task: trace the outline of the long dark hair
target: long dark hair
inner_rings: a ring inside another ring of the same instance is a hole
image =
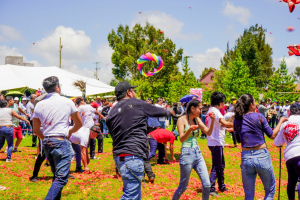
[[[189,116],[190,112],[191,114],[191,107],[195,107],[195,108],[199,106],[200,102],[200,101],[193,99],[195,100],[191,100],[187,105],[186,109],[186,113],[188,120],[189,125],[191,125],[190,123]]]
[[[290,106],[290,116],[293,115],[300,115],[300,104],[297,102],[296,102]]]
[[[5,100],[0,100],[0,108],[3,108],[7,106],[7,101]]]
[[[250,94],[243,94],[238,100],[234,108],[235,115],[235,119],[242,119],[244,114],[248,112],[249,111],[249,107],[252,102],[252,104],[254,103],[254,99],[252,95]]]

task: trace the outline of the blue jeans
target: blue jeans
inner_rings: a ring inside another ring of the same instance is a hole
[[[241,166],[243,186],[245,194],[245,200],[253,200],[255,192],[255,183],[256,175],[258,174],[263,183],[265,192],[265,200],[272,200],[274,196],[275,192],[275,178],[270,155],[268,150],[265,148],[260,150],[256,150],[242,151],[241,158]]]
[[[7,159],[11,159],[12,152],[13,148],[13,143],[14,139],[13,134],[13,127],[11,126],[9,127],[4,126],[0,127],[0,150],[4,145],[6,139],[8,146],[7,155]]]
[[[43,141],[44,150],[45,152],[51,167],[51,169],[54,175],[52,184],[45,199],[46,200],[60,199],[61,197],[61,192],[64,186],[67,184],[69,176],[71,163],[71,160],[74,154],[74,153],[71,146],[71,142],[66,139],[52,138],[47,138],[45,137]]]
[[[161,128],[165,129],[166,128],[165,121],[159,121],[159,122],[161,126]]]
[[[154,139],[150,137],[149,139],[148,137],[150,149],[148,157],[149,160],[155,156],[156,154],[156,150],[158,150],[159,151],[158,158],[157,162],[160,163],[160,162],[164,162],[165,152],[165,148],[164,144],[160,143],[159,143]]]
[[[105,123],[105,121],[101,122],[103,123],[103,133],[108,133],[109,132],[107,127]]]
[[[121,200],[136,200],[141,199],[141,182],[143,177],[144,167],[144,163],[143,159],[137,156],[128,156],[124,157],[116,157],[114,158],[115,162],[116,165],[119,170],[123,183],[123,194],[121,198]],[[121,160],[124,158],[124,161]]]
[[[81,146],[78,144],[76,144],[72,143],[72,147],[75,153],[76,162],[76,166],[77,168],[81,167]]]
[[[22,135],[25,136],[26,136],[27,130],[26,129],[27,125],[26,122],[23,121],[21,122],[20,123],[22,130]]]
[[[209,176],[206,164],[199,147],[196,148],[182,147],[181,151],[180,162],[180,182],[179,186],[175,192],[172,199],[174,200],[178,200],[184,192],[187,189],[191,172],[192,169],[194,169],[200,178],[202,183],[203,188],[202,189],[202,199],[205,200],[209,199],[210,188],[211,184],[210,183]]]

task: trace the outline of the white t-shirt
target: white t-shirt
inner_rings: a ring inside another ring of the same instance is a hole
[[[164,117],[159,117],[159,119],[158,117],[159,121],[163,122],[167,119]],[[155,104],[156,108],[157,107],[163,108],[163,105]]]
[[[31,121],[33,117],[33,112],[32,111],[34,108],[34,104],[30,101],[29,101],[26,106],[26,112],[29,116],[30,118]]]
[[[221,118],[225,118],[224,117],[218,109],[214,107],[210,107],[207,113],[206,120],[206,122],[210,128],[211,123],[211,119],[208,114],[214,112],[215,116],[215,120],[214,121],[212,134],[209,136],[207,136],[207,142],[208,146],[223,146],[224,148],[225,142],[225,129],[219,121]]]
[[[231,122],[235,121],[234,120],[235,113],[233,112],[229,112],[225,114],[224,117],[225,120]]]
[[[79,145],[87,148],[88,147],[90,131],[89,128],[81,127],[78,131],[72,134],[69,140],[73,143],[75,144],[79,144]],[[70,128],[72,128],[71,126]]]
[[[290,105],[284,105],[282,108],[282,114],[284,117],[288,117],[288,112],[290,109]]]
[[[69,119],[72,113],[78,112],[73,102],[69,99],[61,96],[58,93],[54,92],[52,93],[48,93],[46,98],[41,101],[37,103],[34,111],[33,118],[37,118],[40,120],[43,127],[43,135],[46,136],[65,136],[67,137],[69,133]]]
[[[96,109],[89,105],[82,105],[78,107],[78,111],[81,118],[82,119],[83,127],[90,128],[94,125],[93,115],[96,111]]]
[[[285,143],[287,143],[287,146],[285,147],[284,154],[285,161],[287,161],[292,158],[299,156],[300,156],[300,116],[294,115],[293,115],[289,117],[288,121],[285,122],[281,125],[280,130],[278,134],[274,140],[275,145],[277,146],[281,146]]]

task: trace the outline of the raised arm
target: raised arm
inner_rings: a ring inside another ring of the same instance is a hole
[[[227,128],[232,128],[233,127],[233,123],[225,120],[224,118],[221,118],[219,121],[222,125],[223,126]]]
[[[197,125],[191,125],[189,129],[185,132],[184,130],[186,121],[185,118],[185,116],[183,116],[178,119],[177,124],[180,140],[182,143],[188,138],[191,132],[197,130],[199,126]]]
[[[211,113],[209,117],[211,117],[211,124],[209,128],[206,126],[205,125],[200,118],[197,117],[196,119],[197,123],[198,124],[201,131],[205,134],[209,136],[210,136],[213,130],[213,125],[215,118],[215,114],[213,113]]]
[[[25,118],[19,115],[13,110],[12,111],[12,116],[15,117],[20,120],[25,121],[26,121],[29,126],[30,124],[30,122]]]
[[[174,115],[174,111],[173,110],[171,111],[170,112],[165,109],[154,106],[145,102],[141,101],[141,105],[143,110],[146,115],[146,116],[151,117],[166,117],[172,115]]]
[[[278,123],[273,131],[273,133],[271,137],[269,138],[271,139],[275,139],[278,133],[283,122],[287,121],[288,119],[285,117],[281,117],[279,123]]]
[[[28,119],[29,115],[20,107],[18,107],[18,110],[19,112],[24,114],[24,116],[25,114]]]

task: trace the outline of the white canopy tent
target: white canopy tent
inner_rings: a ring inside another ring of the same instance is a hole
[[[73,85],[73,81],[80,80],[86,82],[86,96],[104,93],[110,92],[114,91],[114,87],[108,85],[102,82],[95,79],[86,77],[72,73],[54,66],[50,67],[31,67],[11,65],[0,65],[0,91],[6,90],[10,90],[20,88],[29,88],[37,90],[40,88],[43,88],[42,81],[46,78],[50,76],[57,76],[61,85],[62,94],[69,96],[82,96],[82,92]]]

